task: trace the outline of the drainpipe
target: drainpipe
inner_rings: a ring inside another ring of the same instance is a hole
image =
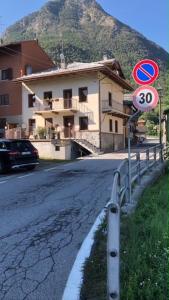
[[[101,140],[101,82],[100,84],[101,80],[100,78],[99,80],[99,147],[101,152],[101,149],[102,145]]]
[[[98,77],[99,83],[99,143],[100,151],[102,147],[101,134],[101,81],[105,79],[107,76],[103,76],[105,77],[99,79]]]

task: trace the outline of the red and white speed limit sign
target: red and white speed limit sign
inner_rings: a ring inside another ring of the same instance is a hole
[[[147,112],[153,109],[157,106],[159,98],[158,92],[157,91],[154,87],[145,85],[147,86],[143,86],[137,89],[136,90],[133,95],[133,103],[136,108],[141,111],[146,112]]]

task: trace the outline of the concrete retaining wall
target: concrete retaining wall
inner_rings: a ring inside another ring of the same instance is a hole
[[[36,141],[31,141],[31,142],[38,151],[39,152],[39,156],[40,158],[53,159],[57,159],[70,160],[71,158],[71,144],[69,143],[65,143],[59,142],[61,143],[56,143],[51,141],[41,140],[43,141],[40,140]]]

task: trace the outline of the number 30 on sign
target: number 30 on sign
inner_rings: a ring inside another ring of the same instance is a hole
[[[157,91],[154,87],[148,86],[147,85],[139,88],[134,92],[133,97],[133,103],[136,108],[141,111],[146,112],[147,112],[153,109],[157,106],[159,98],[158,92]]]

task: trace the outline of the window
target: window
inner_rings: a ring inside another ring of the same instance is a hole
[[[88,89],[87,87],[82,87],[80,88],[79,89],[79,102],[86,102],[87,101]]]
[[[34,107],[34,104],[36,100],[35,95],[36,94],[28,94],[28,107],[30,108]]]
[[[7,69],[1,70],[1,80],[12,80],[13,76],[13,72],[11,68],[9,68]]]
[[[72,99],[72,89],[67,89],[69,90],[63,90],[63,98],[65,99],[69,99],[67,100]]]
[[[0,95],[0,105],[2,106],[9,105],[9,95],[7,94],[3,95]]]
[[[80,130],[88,130],[88,117],[81,117],[80,116],[79,121]]]
[[[55,151],[60,151],[60,146],[56,145],[55,146]]]
[[[67,109],[72,108],[72,89],[67,89],[69,90],[63,90],[64,105],[64,109]]]
[[[50,108],[52,111],[52,106],[53,108],[52,103],[52,91],[47,91],[45,92],[44,93],[44,99],[45,99],[47,104]]]
[[[115,124],[115,133],[118,133],[118,121],[116,119]]]
[[[52,91],[47,91],[45,92],[44,93],[44,99],[49,100],[47,99],[52,99]]]
[[[112,93],[110,92],[109,91],[108,96],[109,106],[113,107],[112,106]]]
[[[34,119],[29,119],[28,121],[29,127],[34,128],[35,128],[36,120]]]
[[[111,118],[109,121],[109,131],[112,132],[113,130],[113,123]]]
[[[23,152],[32,151],[33,146],[32,145],[29,141],[25,141],[21,140],[23,141],[12,141],[11,143],[7,143],[6,146],[9,149],[16,151]]]

